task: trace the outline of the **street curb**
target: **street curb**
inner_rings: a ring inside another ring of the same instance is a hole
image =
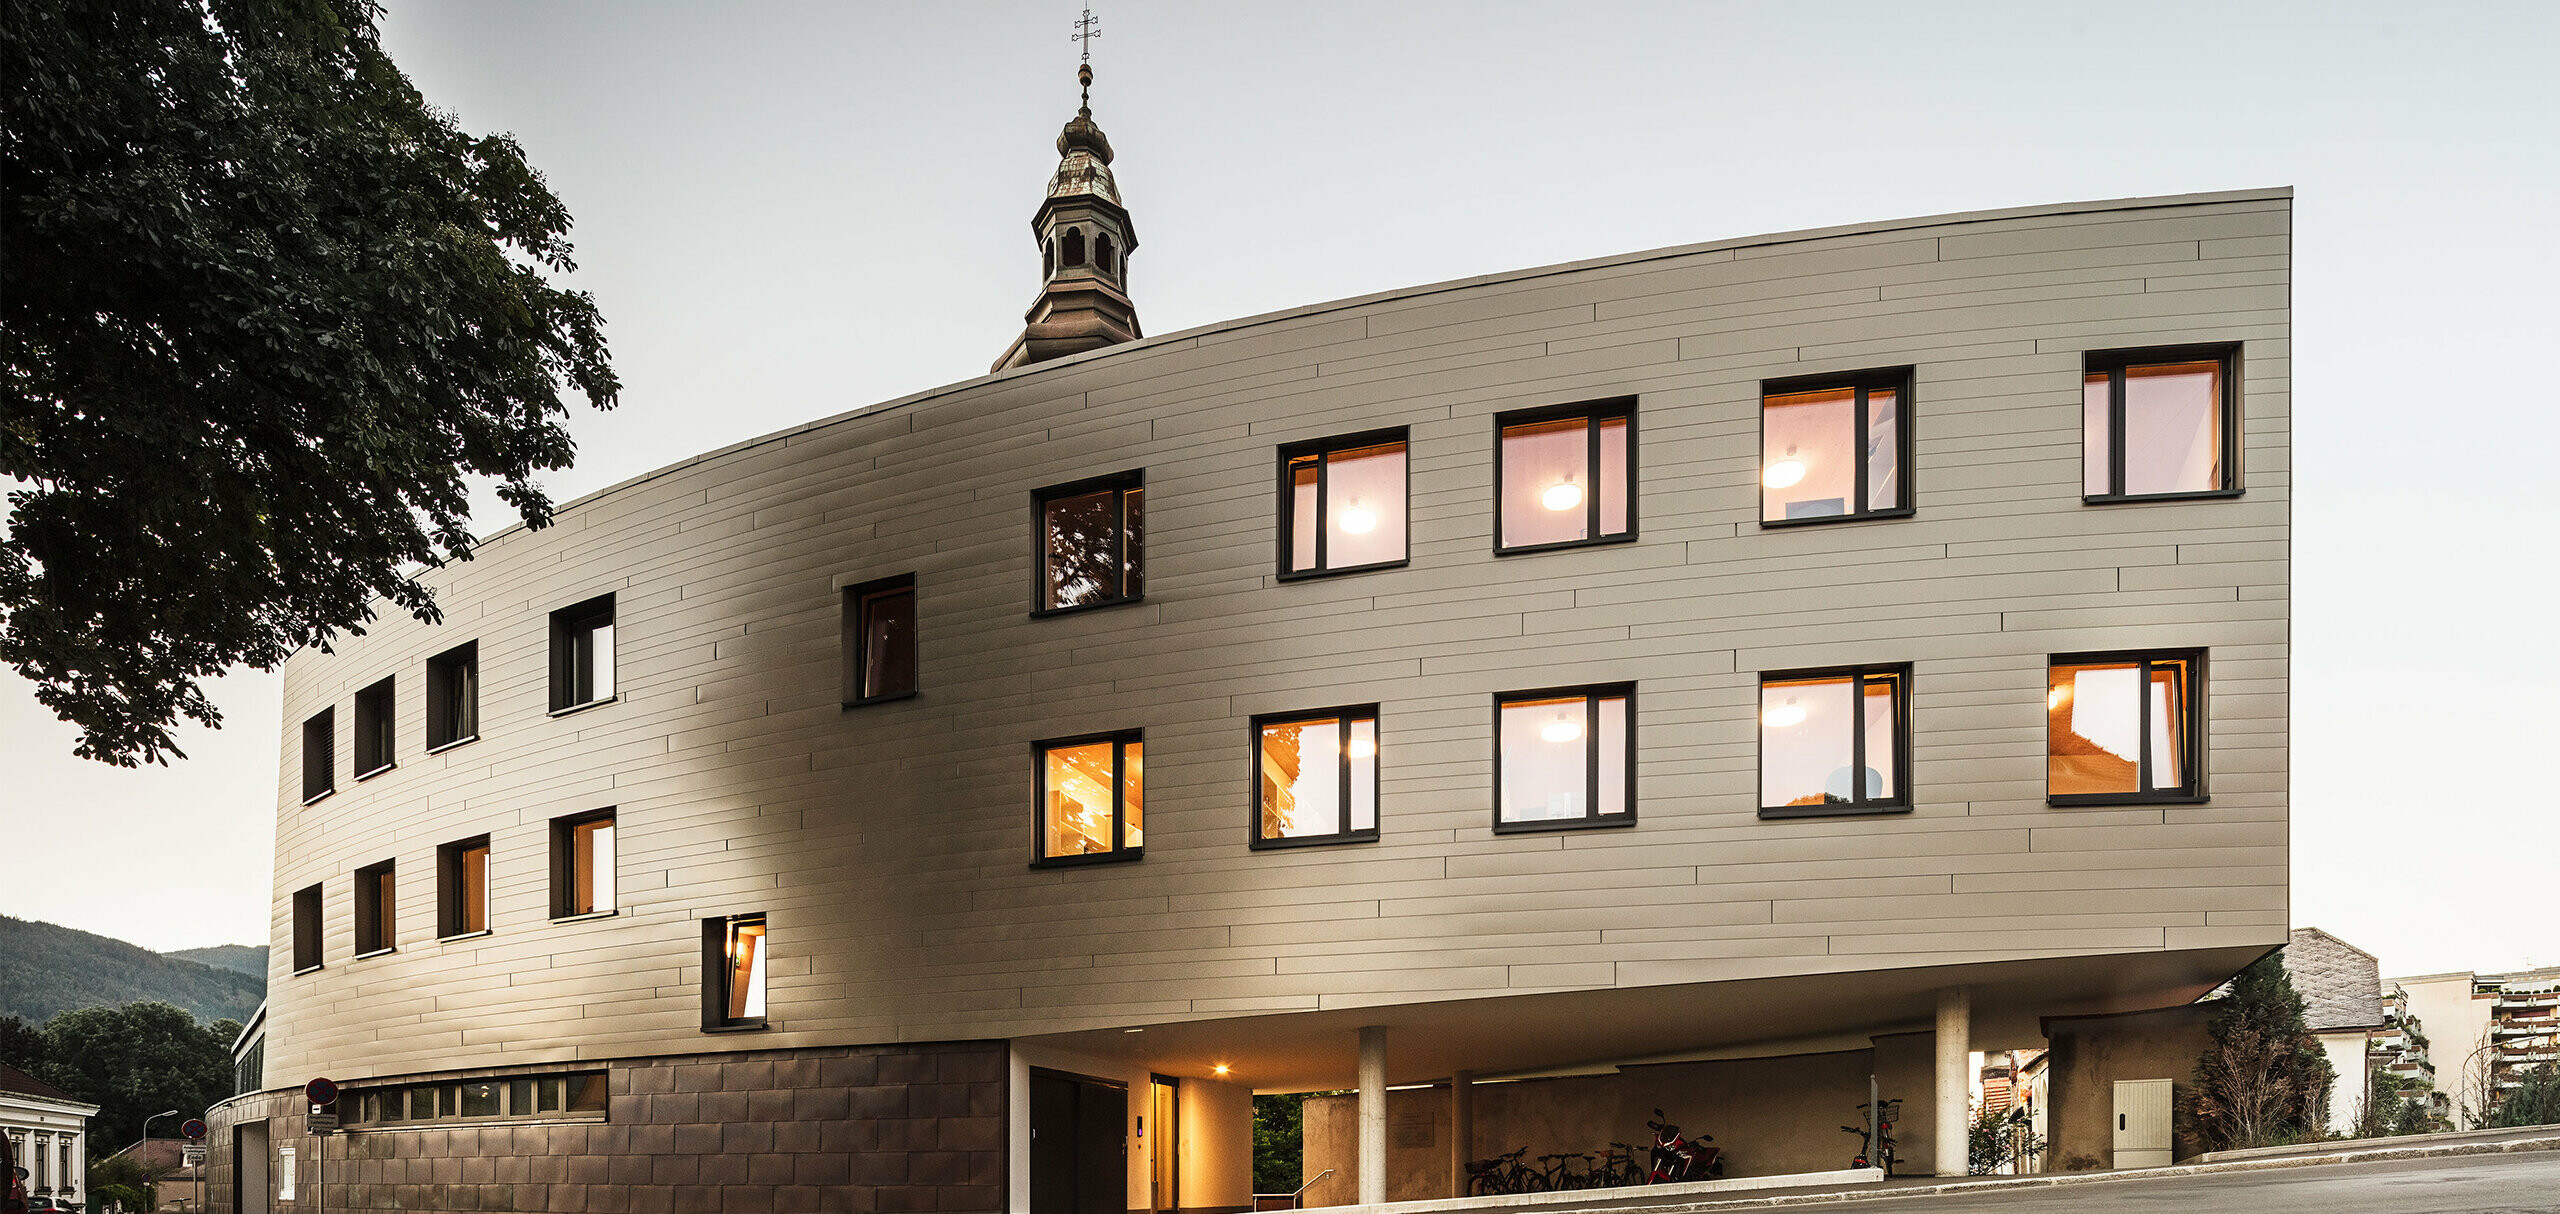
[[[1644,1214],[1674,1214],[1966,1194],[2270,1170],[2321,1165],[2496,1154],[2560,1151],[2560,1133],[2550,1136],[2495,1142],[2451,1143],[2432,1146],[2365,1149],[2269,1159],[2181,1165],[2142,1169],[1957,1181],[1941,1184],[1873,1190],[1784,1195],[1727,1201],[1642,1206]]]
[[[2408,1135],[2220,1151],[2193,1156],[2179,1163],[2197,1165],[2273,1158],[2302,1153],[2323,1154],[2369,1149],[2410,1148],[2440,1144],[2460,1144],[2499,1139],[2536,1138],[2560,1134],[2560,1123],[2541,1125],[2487,1128]]]

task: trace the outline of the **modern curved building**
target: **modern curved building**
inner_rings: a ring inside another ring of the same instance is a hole
[[[445,621],[403,617],[287,664],[265,1089],[216,1110],[217,1204],[488,1211],[1213,1210],[1248,1208],[1251,1093],[1360,1089],[1348,1152],[1313,1202],[1448,1195],[1453,1156],[1572,1149],[1641,1131],[1592,1084],[1724,1069],[1669,1093],[1745,1175],[1842,1167],[1869,1073],[1907,1103],[1904,1158],[1924,1170],[1962,1112],[1967,1051],[2041,1044],[2040,1019],[2188,1001],[2287,938],[2289,190],[2019,208],[1728,240],[1438,284],[1141,338],[1125,277],[1135,239],[1088,111],[1060,137],[1061,170],[1035,224],[1047,283],[997,373],[710,452],[591,495],[430,575]],[[1570,1076],[1605,1104],[1541,1121],[1534,1076]],[[310,1135],[302,1082],[340,1083],[337,1135]]]

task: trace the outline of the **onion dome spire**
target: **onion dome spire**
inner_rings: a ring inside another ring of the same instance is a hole
[[[1106,135],[1093,119],[1089,100],[1093,73],[1088,61],[1079,65],[1080,107],[1055,140],[1059,161],[1031,225],[1042,263],[1044,285],[1025,315],[1025,329],[991,369],[1000,370],[1134,340],[1143,335],[1127,290],[1127,257],[1137,246],[1134,227],[1110,167],[1114,154]],[[1080,40],[1100,36],[1088,12],[1077,36]]]

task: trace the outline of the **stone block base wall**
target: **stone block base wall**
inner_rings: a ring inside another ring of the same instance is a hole
[[[236,1201],[233,1150],[236,1126],[266,1120],[270,1150],[290,1146],[298,1156],[296,1201],[272,1201],[273,1165],[269,1167],[270,1212],[381,1210],[526,1214],[860,1214],[1003,1211],[1007,1194],[1008,1053],[1001,1041],[706,1054],[578,1064],[608,1068],[611,1097],[605,1121],[358,1130],[317,1138],[306,1129],[306,1105],[297,1089],[238,1097],[210,1115],[209,1210],[257,1209]],[[555,1064],[386,1079],[493,1078],[566,1069]]]

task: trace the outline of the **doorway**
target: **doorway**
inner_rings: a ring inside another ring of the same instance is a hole
[[[1031,1214],[1128,1214],[1128,1093],[1125,1085],[1111,1081],[1036,1068],[1031,1073]]]
[[[269,1214],[268,1163],[270,1153],[268,1122],[260,1121],[239,1123],[235,1128],[233,1138],[233,1214]]]
[[[1151,1165],[1151,1209],[1157,1214],[1176,1214],[1180,1207],[1179,1186],[1180,1121],[1177,1080],[1161,1075],[1152,1075],[1146,1129]]]

